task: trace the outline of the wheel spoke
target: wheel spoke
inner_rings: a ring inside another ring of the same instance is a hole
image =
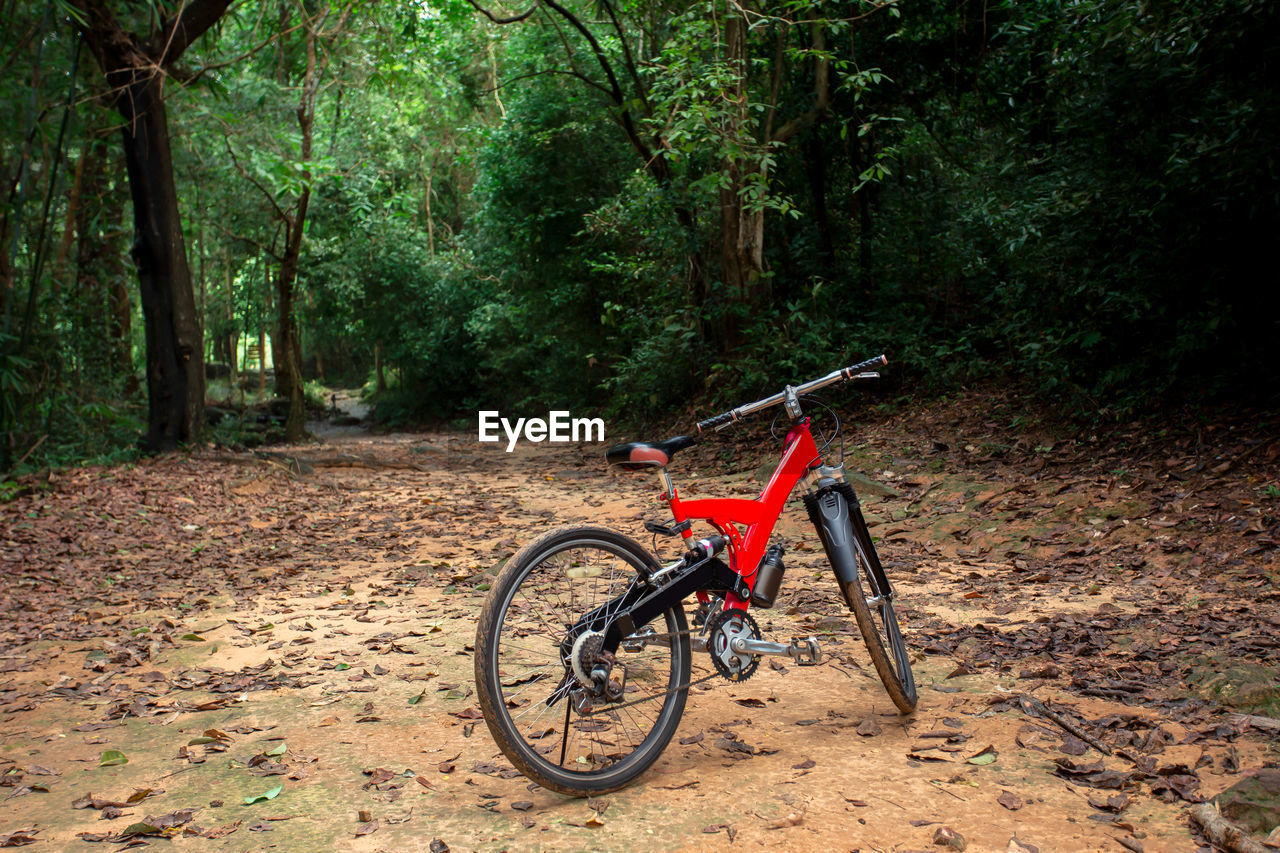
[[[602,532],[538,546],[554,537],[551,533],[513,558],[499,576],[480,625],[491,627],[487,636],[477,638],[477,680],[482,708],[498,742],[516,766],[537,781],[557,790],[585,793],[611,789],[643,771],[659,755],[676,728],[686,692],[672,689],[687,679],[690,661],[683,609],[673,609],[653,623],[654,633],[677,636],[681,641],[643,643],[638,649],[620,644],[612,656],[602,656],[603,628],[628,605],[624,597],[648,561],[639,546],[614,534]],[[592,695],[596,684],[579,685],[574,666],[586,673],[602,667],[613,681],[626,687],[615,701]],[[592,708],[580,714],[576,707],[582,695]],[[500,613],[488,614],[489,607],[500,608]],[[582,620],[590,612],[595,614],[589,623]],[[637,699],[649,704],[631,706]]]

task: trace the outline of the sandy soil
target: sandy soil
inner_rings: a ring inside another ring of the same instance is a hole
[[[962,409],[907,427],[869,417],[850,446],[848,465],[894,494],[863,494],[885,562],[897,586],[921,695],[917,713],[899,718],[877,680],[798,504],[777,530],[789,544],[787,584],[774,610],[756,613],[770,638],[818,634],[828,655],[821,667],[768,666],[744,684],[714,682],[693,692],[676,740],[653,769],[628,789],[589,802],[548,793],[512,771],[477,716],[471,676],[475,615],[493,574],[521,543],[562,522],[605,523],[649,543],[640,520],[661,517],[652,478],[606,470],[599,446],[524,445],[512,455],[461,434],[329,434],[327,443],[274,449],[269,457],[206,451],[121,467],[64,472],[3,509],[0,550],[3,653],[0,657],[0,834],[32,829],[37,849],[93,849],[145,822],[155,831],[132,842],[234,850],[428,850],[436,839],[452,850],[635,849],[929,850],[944,827],[964,837],[968,850],[1196,850],[1187,805],[1217,793],[1248,771],[1280,757],[1274,740],[1234,716],[1243,693],[1263,703],[1277,664],[1277,639],[1274,454],[1238,435],[1249,456],[1228,466],[1175,443],[1151,457],[1094,445],[965,433]],[[754,494],[767,445],[747,434],[687,451],[671,469],[687,494]],[[1024,693],[1044,700],[1112,751],[1106,757],[1018,703]],[[103,763],[108,749],[125,754],[128,764]]]

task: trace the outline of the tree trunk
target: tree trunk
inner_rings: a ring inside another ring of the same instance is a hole
[[[59,281],[63,280],[67,272],[67,261],[71,247],[79,231],[77,226],[80,222],[81,203],[86,163],[90,156],[90,151],[97,147],[98,139],[91,137],[86,143],[76,164],[72,185],[68,194],[67,207],[65,212],[63,230],[54,259],[54,285],[56,293]]]
[[[313,143],[315,104],[319,81],[316,46],[318,25],[327,15],[327,7],[322,7],[316,18],[306,21],[305,34],[306,63],[296,115],[301,137],[302,187],[291,215],[283,217],[286,230],[285,247],[277,280],[278,326],[279,331],[276,355],[276,393],[289,399],[290,405],[285,427],[286,440],[297,441],[305,436],[305,404],[301,376],[301,357],[296,318],[296,282],[309,202],[312,176],[309,167]]]
[[[316,376],[319,383],[323,385],[326,381],[320,336],[317,335],[312,343],[312,346],[316,362]],[[311,291],[307,291],[305,295],[307,307],[308,315],[314,318],[315,312],[314,299]]]
[[[431,169],[426,169],[426,183],[424,195],[424,212],[426,220],[429,255],[434,258],[435,250],[434,230],[431,206],[431,198],[433,190],[433,173]]]
[[[381,341],[376,341],[374,347],[375,377],[375,393],[381,394],[387,390],[382,355]]]
[[[724,20],[724,50],[727,65],[736,81],[732,90],[723,94],[734,106],[734,113],[722,133],[738,152],[756,149],[762,158],[757,162],[739,155],[725,158],[721,197],[721,255],[723,275],[731,299],[740,302],[742,316],[754,316],[757,308],[770,299],[770,286],[763,259],[765,208],[761,203],[749,201],[753,189],[767,190],[768,164],[764,157],[773,147],[788,142],[798,131],[826,119],[829,101],[829,62],[823,21],[809,23],[813,68],[813,106],[774,130],[778,102],[782,91],[786,41],[780,30],[777,38],[769,100],[760,129],[752,130],[747,84],[750,71],[747,21],[744,15],[728,15]],[[726,350],[734,349],[741,338],[737,318],[732,316],[726,324]]]
[[[142,446],[159,452],[198,439],[203,423],[204,381],[202,332],[197,315],[177,200],[165,106],[160,89],[163,78],[140,68],[134,76],[147,75],[133,82],[119,102],[125,121],[121,130],[133,204],[135,236],[131,254],[138,270],[147,346],[148,429]]]
[[[286,255],[277,281],[278,315],[278,335],[273,347],[273,356],[275,367],[275,386],[277,395],[289,399],[290,405],[285,427],[285,438],[290,441],[297,441],[305,437],[305,404],[301,376],[301,361],[296,318],[296,300],[297,250],[286,249]]]
[[[111,195],[112,216],[103,218],[114,225],[116,229],[108,238],[114,245],[104,258],[104,271],[110,276],[109,301],[110,314],[109,325],[110,351],[116,373],[123,378],[123,393],[130,398],[134,397],[140,392],[140,386],[134,366],[133,353],[133,308],[131,303],[128,282],[129,278],[124,259],[124,254],[115,235],[127,233],[129,215],[122,195],[118,190]]]
[[[859,268],[858,276],[860,295],[865,304],[869,304],[873,286],[872,257],[872,232],[873,224],[871,200],[871,184],[864,184],[856,193],[859,212],[858,240]],[[864,158],[863,153],[864,139],[858,138],[853,141],[851,148],[853,160],[852,164],[855,176],[861,174],[869,157]],[[865,138],[868,149],[872,145],[870,133]]]
[[[151,19],[154,29],[143,38],[125,31],[105,0],[71,0],[81,13],[80,26],[104,73],[117,110],[123,118],[121,132],[134,211],[135,238],[131,253],[138,270],[147,344],[148,429],[141,444],[149,450],[166,450],[197,439],[203,426],[204,382],[202,331],[196,309],[177,199],[163,90],[166,69],[179,60],[189,45],[224,15],[230,0],[189,0],[171,14]]]
[[[228,354],[227,360],[230,367],[230,382],[233,389],[238,385],[239,362],[238,351],[238,335],[235,329],[235,301],[232,280],[230,252],[224,249],[223,258],[224,281],[226,300],[226,322]]]
[[[113,197],[105,190],[105,141],[95,137],[88,140],[80,156],[69,201],[63,239],[59,246],[56,267],[64,268],[73,240],[76,245],[74,279],[69,286],[77,301],[83,296],[94,309],[75,318],[83,326],[77,337],[77,351],[82,338],[88,346],[82,357],[89,369],[89,383],[96,385],[110,378],[119,361],[114,351],[113,322],[114,310],[109,258],[112,250],[103,229],[95,227],[94,222],[111,204]],[[82,194],[94,199],[90,204],[81,204]]]
[[[835,261],[834,242],[826,195],[826,157],[825,148],[820,133],[813,133],[804,146],[804,164],[810,190],[813,221],[817,232],[817,259],[822,270],[833,270]]]
[[[742,191],[744,184],[744,165],[741,160],[726,157],[722,166],[724,177],[720,194],[721,209],[720,244],[722,277],[729,299],[740,304],[747,302],[754,277],[749,255],[744,252],[743,241],[745,212]],[[724,18],[724,50],[727,63],[736,82],[723,96],[734,105],[734,114],[724,132],[726,139],[738,142],[742,140],[748,118],[748,104],[746,94],[747,68],[746,19],[738,14]],[[736,312],[727,315],[724,325],[724,352],[733,351],[740,342],[740,318]]]

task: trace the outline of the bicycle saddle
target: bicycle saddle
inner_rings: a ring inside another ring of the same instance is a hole
[[[621,465],[624,469],[633,471],[652,466],[666,466],[677,451],[696,445],[698,439],[688,435],[679,435],[658,443],[633,442],[616,445],[606,451],[606,460],[610,465]]]

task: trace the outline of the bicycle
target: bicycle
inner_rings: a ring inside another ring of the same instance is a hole
[[[754,673],[762,655],[784,655],[799,665],[818,665],[822,654],[816,637],[795,638],[784,644],[764,640],[748,607],[772,607],[784,574],[782,545],[768,543],[788,496],[803,479],[808,489],[802,498],[887,693],[903,715],[916,708],[916,688],[894,608],[892,589],[875,549],[855,493],[843,478],[843,444],[837,465],[823,465],[822,453],[843,437],[836,412],[810,394],[838,382],[880,378],[871,369],[888,363],[882,355],[699,422],[698,432],[725,427],[753,413],[781,404],[790,423],[780,462],[758,498],[682,500],[666,468],[673,456],[699,441],[686,434],[655,443],[633,442],[608,449],[606,460],[629,470],[657,469],[674,523],[644,522],[654,536],[682,537],[685,553],[663,566],[635,540],[602,527],[583,525],[553,529],[518,551],[500,571],[482,607],[475,644],[475,675],[480,708],[497,745],[517,769],[542,786],[568,795],[589,796],[623,788],[657,760],[678,727],[690,687],[716,677],[742,682]],[[815,440],[813,422],[801,408],[810,399],[834,416],[834,429],[820,430],[821,448]],[[709,652],[714,672],[705,678],[690,682],[692,653]],[[693,520],[708,522],[718,532],[698,540],[691,531]],[[692,630],[683,603],[691,594],[698,602]]]

